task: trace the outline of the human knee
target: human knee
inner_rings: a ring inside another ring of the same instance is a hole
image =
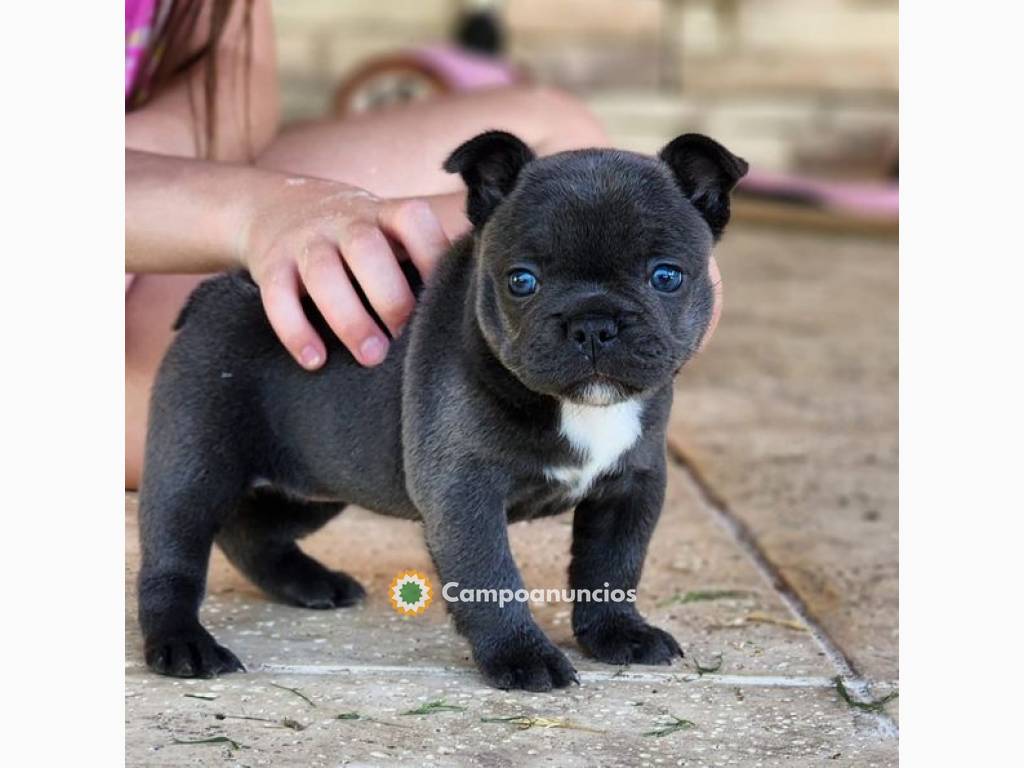
[[[538,154],[547,155],[588,146],[606,146],[609,138],[601,125],[585,103],[578,97],[554,87],[543,85],[520,85],[503,92],[503,114],[509,115],[509,129],[518,134],[531,145]]]
[[[603,126],[587,105],[578,97],[570,93],[551,86],[528,86],[523,95],[542,119],[544,124],[544,134],[537,148],[541,153],[550,153],[574,148],[607,146],[610,142]]]

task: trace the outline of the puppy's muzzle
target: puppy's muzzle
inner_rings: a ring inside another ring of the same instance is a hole
[[[568,341],[593,363],[596,363],[600,354],[616,343],[619,331],[618,321],[610,315],[589,313],[572,318],[567,324],[566,333]]]

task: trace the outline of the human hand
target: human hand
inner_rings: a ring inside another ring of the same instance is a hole
[[[711,319],[700,344],[697,352],[701,352],[705,349],[716,329],[720,319],[722,310],[723,300],[722,278],[717,261],[713,253],[709,262],[709,277],[712,282],[714,294],[714,301]]]
[[[401,332],[414,306],[414,297],[399,264],[396,247],[408,257],[425,280],[450,243],[428,202],[416,199],[381,200],[361,189],[336,182],[311,178],[288,178],[281,188],[260,190],[249,207],[238,240],[239,258],[259,287],[267,316],[277,336],[295,359],[308,370],[318,369],[326,361],[326,349],[301,307],[301,293],[307,292],[333,331],[361,365],[372,366],[381,362],[388,352],[389,340],[361,302],[352,281],[356,282],[393,338]]]

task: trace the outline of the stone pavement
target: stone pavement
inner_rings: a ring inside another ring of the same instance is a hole
[[[126,494],[126,676],[128,765],[592,765],[895,766],[897,700],[874,708],[870,704],[897,687],[896,328],[896,243],[748,228],[739,223],[718,248],[726,283],[726,312],[713,344],[680,378],[670,440],[671,470],[668,500],[651,548],[639,596],[640,608],[652,622],[673,632],[688,655],[671,667],[616,668],[590,662],[573,645],[567,606],[549,605],[535,610],[539,623],[581,671],[582,685],[548,695],[486,688],[439,604],[417,618],[400,617],[387,605],[386,586],[399,571],[415,567],[436,579],[417,525],[350,509],[306,543],[310,553],[359,577],[370,593],[365,606],[339,611],[309,611],[270,603],[215,552],[203,615],[207,627],[245,662],[250,672],[214,680],[183,681],[151,676],[141,663],[133,585],[138,563],[135,495]],[[564,586],[570,528],[568,515],[512,527],[513,548],[529,588]],[[843,675],[848,702],[833,679]]]

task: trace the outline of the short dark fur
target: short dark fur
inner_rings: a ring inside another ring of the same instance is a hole
[[[190,299],[154,387],[140,509],[143,560],[138,584],[146,664],[165,675],[208,676],[243,668],[199,623],[198,615],[213,541],[257,585],[276,599],[314,609],[350,605],[365,594],[354,578],[323,566],[299,550],[296,540],[320,527],[349,502],[392,516],[420,519],[442,582],[459,581],[460,588],[519,589],[523,584],[509,548],[506,524],[575,507],[570,588],[634,589],[662,505],[665,485],[665,433],[675,373],[693,354],[712,316],[713,289],[707,271],[710,249],[728,219],[728,193],[747,166],[708,138],[688,134],[673,141],[657,159],[609,149],[568,152],[540,159],[509,133],[489,132],[459,147],[444,166],[466,179],[473,232],[455,244],[423,291],[409,331],[394,342],[383,365],[362,369],[335,339],[311,306],[307,306],[329,348],[328,362],[318,373],[306,373],[289,358],[266,321],[257,288],[246,274],[224,275],[201,284]],[[545,690],[576,680],[574,667],[537,627],[526,604],[458,603],[448,605],[486,680],[499,687]],[[559,430],[560,402],[586,401],[595,382],[612,401],[637,398],[642,404],[642,434],[613,469],[597,479],[582,498],[572,498],[544,470],[582,460]],[[576,639],[589,654],[608,663],[667,663],[682,652],[671,635],[646,623],[631,603],[577,602],[572,612]],[[676,264],[687,278],[678,293],[658,293],[648,281],[655,264]],[[526,266],[539,275],[541,289],[528,299],[512,296],[507,288],[508,271]]]

